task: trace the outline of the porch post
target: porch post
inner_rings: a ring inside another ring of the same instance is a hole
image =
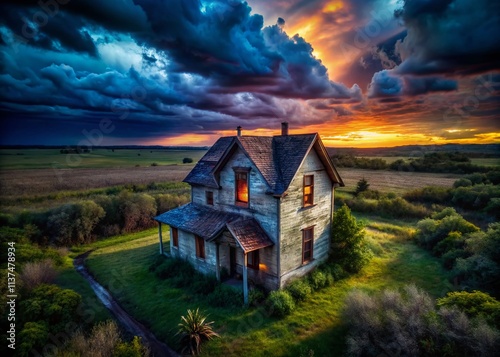
[[[159,251],[160,249],[160,254],[163,255],[164,253],[162,237],[162,223],[160,222],[158,222],[159,226],[159,239],[160,247]]]
[[[221,282],[220,269],[220,265],[219,248],[220,247],[219,243],[216,243],[216,275],[217,281]]]
[[[247,305],[248,305],[248,286],[247,267],[247,254],[248,253],[244,252],[244,256],[243,273],[243,284],[244,304]]]

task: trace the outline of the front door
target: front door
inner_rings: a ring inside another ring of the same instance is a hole
[[[230,270],[229,275],[233,277],[236,272],[236,248],[231,246],[230,247],[229,257],[230,259]]]

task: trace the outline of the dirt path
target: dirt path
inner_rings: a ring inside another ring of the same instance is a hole
[[[129,332],[133,335],[141,337],[145,344],[149,346],[152,356],[159,357],[178,357],[178,354],[170,348],[164,343],[159,341],[147,328],[132,317],[116,302],[109,292],[92,277],[85,265],[85,260],[92,251],[92,249],[76,257],[74,261],[75,268],[88,282],[98,298],[113,314],[121,325]]]

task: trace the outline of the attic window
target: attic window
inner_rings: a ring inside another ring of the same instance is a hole
[[[303,206],[305,207],[310,206],[314,204],[314,175],[306,175],[304,176],[303,187]]]
[[[235,170],[235,197],[236,205],[242,206],[244,207],[248,207],[249,197],[249,185],[248,181],[249,175],[248,171]]]

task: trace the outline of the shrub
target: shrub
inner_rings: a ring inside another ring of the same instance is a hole
[[[453,183],[453,187],[455,188],[462,187],[468,187],[472,186],[472,184],[471,180],[465,178],[461,178]]]
[[[192,160],[194,159],[190,158],[187,157],[183,159],[183,163],[185,164],[187,163],[191,163],[194,161]]]
[[[105,216],[105,211],[93,201],[88,200],[76,203],[68,204],[62,206],[54,210],[50,215],[48,219],[48,227],[51,233],[52,238],[60,245],[68,245],[88,243],[92,240],[92,236],[94,229],[102,218]]]
[[[180,259],[171,258],[167,258],[162,260],[164,261],[158,265],[159,261],[156,261],[152,264],[157,266],[154,270],[156,275],[161,279],[172,279],[179,280],[179,277],[183,278],[188,277],[187,282],[189,283],[192,276],[196,273],[192,265],[188,262]]]
[[[188,309],[186,316],[181,316],[181,321],[178,325],[179,329],[176,335],[180,335],[180,342],[182,347],[181,352],[183,353],[188,353],[192,355],[196,355],[200,353],[201,349],[201,344],[204,342],[220,336],[212,329],[213,322],[207,322],[205,316],[197,309],[193,311]]]
[[[239,307],[243,305],[243,296],[242,292],[231,287],[223,284],[219,284],[209,296],[208,294],[208,301],[211,306],[220,307]]]
[[[340,265],[344,270],[353,273],[360,271],[369,261],[371,254],[366,245],[364,227],[362,223],[357,222],[356,218],[351,213],[350,208],[345,205],[335,212],[332,225],[332,252],[330,256],[332,263]]]
[[[420,189],[416,189],[408,192],[404,194],[403,198],[411,202],[434,203],[447,203],[451,198],[451,190],[450,188],[431,186],[427,186]]]
[[[150,351],[148,347],[142,344],[140,337],[134,336],[131,342],[127,343],[128,342],[120,342],[116,347],[113,354],[113,357],[146,357],[150,355]]]
[[[147,194],[139,193],[134,194],[127,192],[123,192],[118,196],[119,204],[119,210],[121,214],[121,226],[123,232],[131,232],[137,230],[151,227],[154,223],[152,217],[156,214],[157,210],[156,203],[153,197]]]
[[[291,313],[295,308],[295,303],[292,297],[288,291],[284,290],[278,290],[276,291],[272,291],[269,295],[267,299],[267,304],[269,309],[272,316],[282,317],[287,315]]]
[[[357,184],[356,189],[354,194],[356,196],[362,192],[367,191],[370,185],[367,180],[364,177],[358,181]]]
[[[500,333],[482,322],[474,323],[462,312],[445,308],[436,309],[434,303],[429,295],[413,286],[406,286],[402,292],[386,290],[373,298],[363,292],[355,290],[347,296],[343,313],[343,320],[348,325],[347,348],[347,354],[355,356],[402,355],[410,356],[475,355],[491,356],[495,355],[500,342]]]
[[[319,290],[324,287],[328,286],[328,279],[326,274],[322,271],[318,269],[316,269],[310,273],[309,278],[309,283],[312,289],[315,290]]]
[[[23,287],[30,291],[36,287],[42,284],[48,284],[53,283],[57,275],[57,272],[55,268],[52,260],[46,258],[46,260],[35,262],[28,262],[23,266],[21,275],[21,279],[23,283]]]
[[[249,305],[254,306],[259,306],[266,298],[266,294],[263,289],[257,287],[250,290],[249,295]]]
[[[91,356],[112,356],[115,349],[121,340],[120,335],[117,324],[113,321],[109,320],[109,321],[99,323],[93,327],[90,335],[87,341],[87,347],[88,351],[81,351],[87,354],[87,353]]]
[[[17,347],[19,352],[19,356],[29,356],[31,351],[36,350],[40,350],[47,344],[49,331],[46,323],[41,321],[39,322],[26,322],[19,334],[19,344]]]
[[[311,286],[309,285],[307,281],[303,279],[299,279],[292,282],[286,289],[295,300],[296,301],[302,301],[306,300],[309,295],[311,294],[312,290]]]
[[[437,300],[437,306],[442,307],[449,307],[447,308],[455,307],[466,314],[470,317],[481,317],[494,325],[498,328],[500,328],[500,302],[486,293],[475,290],[471,292],[464,291],[452,292],[447,293],[446,296]]]

